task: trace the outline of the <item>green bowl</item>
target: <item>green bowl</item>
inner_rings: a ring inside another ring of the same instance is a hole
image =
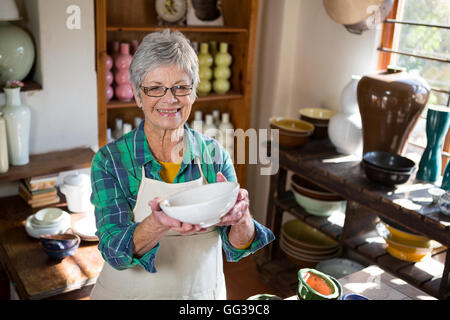
[[[342,295],[342,287],[336,279],[317,270],[308,268],[303,268],[298,271],[298,281],[299,279],[297,295],[300,300],[337,300],[341,299]],[[313,273],[319,276],[333,289],[333,293],[329,295],[324,295],[318,292],[309,286],[306,282],[303,277],[303,275],[309,272]]]

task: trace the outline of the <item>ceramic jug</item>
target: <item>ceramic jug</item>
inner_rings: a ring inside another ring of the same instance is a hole
[[[66,197],[68,208],[71,212],[89,212],[93,211],[92,204],[90,203],[91,187],[89,176],[85,174],[81,174],[78,172],[73,173],[66,176],[63,180],[63,184],[60,185],[60,190]]]
[[[361,116],[363,135],[363,152],[374,151],[385,151],[403,155],[404,148],[408,139],[428,100],[430,92],[430,88],[426,81],[420,77],[410,74],[405,71],[397,69],[390,68],[386,70],[365,76],[358,82],[357,93],[358,104]]]
[[[340,99],[341,107],[341,112],[335,114],[330,120],[328,126],[328,135],[330,140],[336,148],[337,151],[343,154],[352,154],[361,157],[362,155],[362,127],[361,118],[358,107],[357,98],[357,86],[361,77],[357,75],[353,75],[351,80],[344,88],[341,93]]]
[[[231,70],[229,67],[232,61],[232,57],[228,52],[228,44],[224,42],[220,43],[220,47],[219,51],[216,55],[214,60],[215,64],[214,74],[213,91],[219,94],[224,94],[230,90],[230,84],[229,79],[231,75]]]
[[[116,69],[114,77],[115,81],[117,85],[115,89],[115,94],[117,98],[121,101],[128,102],[132,100],[134,96],[129,80],[130,78],[129,69],[132,59],[130,52],[129,43],[120,43],[120,53],[114,61],[114,64]]]
[[[200,43],[200,51],[198,55],[199,65],[199,73],[200,81],[198,85],[197,90],[198,95],[203,96],[207,95],[211,91],[212,87],[211,81],[212,75],[212,71],[211,67],[213,63],[213,58],[209,51],[208,43]]]
[[[9,164],[18,166],[29,164],[29,150],[30,128],[31,116],[29,107],[23,104],[22,105],[20,94],[20,87],[18,88],[3,88],[6,96],[6,104],[2,111],[3,112],[3,116],[6,122],[7,140],[9,159]]]
[[[433,105],[428,105],[426,128],[427,144],[420,161],[418,170],[416,175],[416,179],[433,183],[437,181],[440,176],[442,168],[442,148],[445,137],[448,131],[450,120],[450,110],[447,106]]]

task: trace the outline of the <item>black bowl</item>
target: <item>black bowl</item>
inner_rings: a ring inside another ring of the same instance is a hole
[[[361,162],[365,172],[366,176],[371,180],[377,183],[390,187],[408,182],[413,172],[406,172],[387,170],[369,164],[365,161]]]
[[[371,165],[385,170],[401,172],[410,172],[414,170],[416,165],[414,161],[410,160],[410,159],[397,154],[383,151],[368,151],[363,156],[363,161]]]

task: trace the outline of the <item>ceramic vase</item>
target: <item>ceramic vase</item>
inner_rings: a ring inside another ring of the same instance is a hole
[[[450,190],[450,161],[448,161],[444,171],[443,176],[441,187],[441,189],[448,191]]]
[[[416,179],[419,180],[433,183],[437,181],[440,176],[442,168],[442,148],[445,137],[448,131],[450,120],[450,109],[445,106],[438,106],[428,105],[426,128],[427,144],[420,161],[418,170],[416,175]]]
[[[29,160],[29,150],[30,124],[31,116],[29,107],[21,103],[20,88],[4,88],[6,99],[6,104],[2,111],[6,122],[7,144],[9,159],[9,164],[19,166],[28,164]]]
[[[3,117],[3,113],[1,111],[0,114],[0,174],[3,173],[7,172],[9,168],[8,151],[7,144],[6,123]]]
[[[127,102],[131,101],[133,97],[133,93],[129,79],[129,67],[131,63],[132,57],[130,53],[130,48],[128,43],[120,43],[120,53],[114,61],[115,68],[115,72],[114,79],[116,84],[115,93],[116,97],[121,101]]]
[[[7,80],[23,80],[29,73],[33,65],[35,58],[35,50],[33,42],[28,33],[21,28],[6,21],[0,21],[0,86],[4,86]]]
[[[208,43],[200,43],[200,51],[198,55],[199,65],[199,73],[200,81],[197,88],[197,92],[199,96],[204,96],[208,94],[212,88],[211,79],[213,73],[211,67],[213,63],[213,57],[209,52],[209,48]]]
[[[139,45],[139,41],[137,40],[132,40],[131,43],[131,55],[134,55],[137,50]]]
[[[363,133],[363,152],[374,151],[384,151],[399,154],[403,154],[404,148],[413,129],[425,107],[429,97],[430,89],[426,81],[420,77],[408,73],[402,70],[397,70],[390,67],[388,70],[379,72],[362,77],[358,84],[357,91],[358,104],[361,116]]]
[[[362,134],[362,128],[361,117],[359,111],[357,99],[357,86],[361,76],[354,75],[351,80],[344,88],[341,93],[340,99],[341,107],[341,112],[335,114],[330,120],[328,126],[328,135],[330,140],[336,148],[337,151],[343,154],[352,154],[359,157],[362,157],[362,147],[363,143]]]
[[[231,55],[228,52],[228,44],[223,42],[220,45],[219,51],[216,55],[214,61],[215,62],[214,75],[213,89],[215,93],[224,94],[230,90],[230,84],[229,79],[231,75],[231,71],[229,67],[231,65],[232,59]]]
[[[113,61],[111,56],[110,55],[106,55],[106,90],[107,102],[109,102],[112,98],[114,94],[114,91],[112,87],[112,82],[113,84],[114,78],[113,73],[111,72],[113,65]]]

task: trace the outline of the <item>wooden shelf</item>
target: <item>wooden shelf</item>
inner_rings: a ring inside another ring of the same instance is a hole
[[[106,28],[107,31],[122,32],[152,32],[162,30],[167,28],[171,30],[176,30],[187,33],[191,32],[214,33],[248,33],[248,29],[244,28],[232,27],[214,27],[192,26],[162,26],[156,25],[152,26],[129,26],[111,25]]]
[[[38,83],[32,80],[25,80],[23,81],[24,85],[21,89],[21,92],[28,91],[42,90],[42,86]],[[3,92],[3,88],[5,87],[1,87],[1,92]]]
[[[8,171],[6,173],[0,174],[0,182],[6,182],[17,181],[24,178],[55,173],[65,171],[90,167],[94,152],[89,148],[77,148],[68,150],[51,152],[42,154],[32,155],[30,156],[30,160],[28,164],[23,166],[10,166]]]
[[[229,92],[231,93],[223,94],[218,94],[212,93],[206,96],[198,96],[195,102],[213,101],[226,100],[241,99],[243,98],[243,94],[238,93],[234,92]],[[109,101],[107,105],[107,109],[129,108],[133,108],[137,107],[136,103],[133,98],[133,100],[129,102],[125,102],[117,100],[113,100]]]

